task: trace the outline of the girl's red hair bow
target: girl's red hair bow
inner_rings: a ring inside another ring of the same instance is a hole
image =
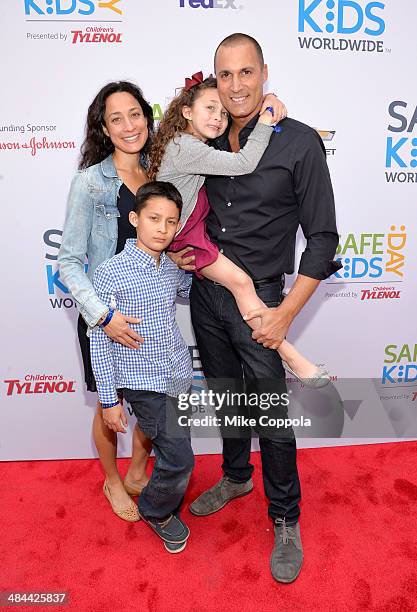
[[[196,85],[201,84],[203,81],[203,75],[202,71],[196,72],[198,73],[193,74],[191,78],[185,78],[185,83],[184,90],[187,91]]]

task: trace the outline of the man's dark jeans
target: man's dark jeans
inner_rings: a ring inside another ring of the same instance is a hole
[[[264,381],[278,379],[280,390],[285,389],[285,374],[279,354],[275,350],[266,349],[251,338],[252,330],[242,318],[232,294],[220,285],[207,280],[201,281],[193,280],[191,292],[191,316],[203,369],[210,386],[216,382],[209,379],[232,379],[239,385],[242,378],[261,394]],[[268,429],[268,433],[260,435],[259,440],[261,455],[265,493],[269,501],[269,514],[273,519],[285,517],[288,523],[295,523],[299,517],[300,486],[296,462],[296,442],[292,431],[284,437]],[[242,483],[248,481],[254,469],[249,462],[250,456],[251,440],[248,434],[236,439],[223,435],[223,471],[231,480]],[[276,307],[282,300],[283,283],[278,282],[264,283],[256,288],[257,294],[267,306]]]
[[[140,512],[146,519],[161,521],[167,518],[171,513],[177,513],[182,502],[194,464],[194,456],[190,441],[189,429],[178,425],[177,403],[176,399],[157,392],[137,390],[123,389],[124,397],[131,405],[136,417],[140,428],[146,436],[151,439],[155,456],[155,462],[150,481],[139,496],[138,507]]]

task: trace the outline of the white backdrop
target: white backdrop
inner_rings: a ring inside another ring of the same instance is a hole
[[[100,86],[111,80],[128,79],[138,83],[153,106],[156,120],[186,76],[201,69],[207,74],[213,71],[212,55],[220,39],[238,30],[256,37],[263,47],[270,77],[265,90],[277,92],[287,105],[290,115],[322,131],[336,197],[341,257],[345,267],[340,275],[323,283],[293,325],[289,338],[311,359],[328,365],[335,382],[348,378],[377,379],[372,394],[368,384],[360,399],[348,391],[340,412],[330,441],[318,431],[316,439],[300,440],[300,446],[342,443],[360,439],[415,435],[411,422],[416,409],[417,370],[415,310],[416,282],[417,82],[413,76],[417,47],[415,32],[417,9],[414,0],[376,2],[337,0],[122,0],[0,0],[0,15],[4,25],[0,48],[3,60],[0,129],[0,185],[2,208],[2,243],[6,259],[2,281],[2,334],[0,459],[62,458],[95,456],[90,434],[95,397],[85,392],[75,332],[77,310],[59,280],[56,263],[69,183],[77,165],[87,108]],[[365,397],[369,392],[380,400],[380,424],[377,428],[368,423]],[[178,306],[178,319],[189,346],[195,345],[186,304]],[[194,440],[196,452],[217,452],[219,440]],[[130,440],[122,440],[120,455],[130,454]],[[315,395],[318,413],[327,395]],[[196,373],[198,379],[198,355],[194,349]],[[304,391],[293,384],[295,395]],[[304,248],[300,235],[298,253]]]

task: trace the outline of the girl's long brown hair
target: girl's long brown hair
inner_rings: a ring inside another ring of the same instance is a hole
[[[185,105],[191,107],[203,90],[217,87],[217,82],[215,78],[210,76],[201,83],[192,87],[188,90],[182,89],[179,95],[174,98],[170,103],[160,123],[152,144],[150,155],[150,165],[148,174],[151,181],[155,180],[161,164],[162,159],[169,141],[182,132],[186,130],[188,124],[186,119],[182,116],[182,110]]]

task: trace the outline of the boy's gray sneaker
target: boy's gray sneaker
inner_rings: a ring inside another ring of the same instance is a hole
[[[169,542],[164,541],[164,546],[166,550],[170,553],[175,554],[183,551],[187,545],[187,541],[177,544],[167,543]]]
[[[299,522],[290,525],[286,524],[285,519],[276,518],[274,522],[275,539],[275,543],[270,562],[271,571],[272,575],[278,582],[287,583],[293,582],[300,573],[303,560],[303,552],[300,534]]]
[[[172,515],[164,521],[159,522],[147,519],[142,514],[141,517],[165,543],[174,545],[179,544],[183,544],[188,538],[190,534],[190,531],[186,524],[176,515]]]
[[[223,476],[221,480],[212,487],[203,493],[190,505],[189,509],[192,514],[199,516],[205,516],[216,512],[225,506],[230,500],[249,494],[253,488],[253,483],[251,478],[245,483],[239,483],[231,481],[227,476]]]

